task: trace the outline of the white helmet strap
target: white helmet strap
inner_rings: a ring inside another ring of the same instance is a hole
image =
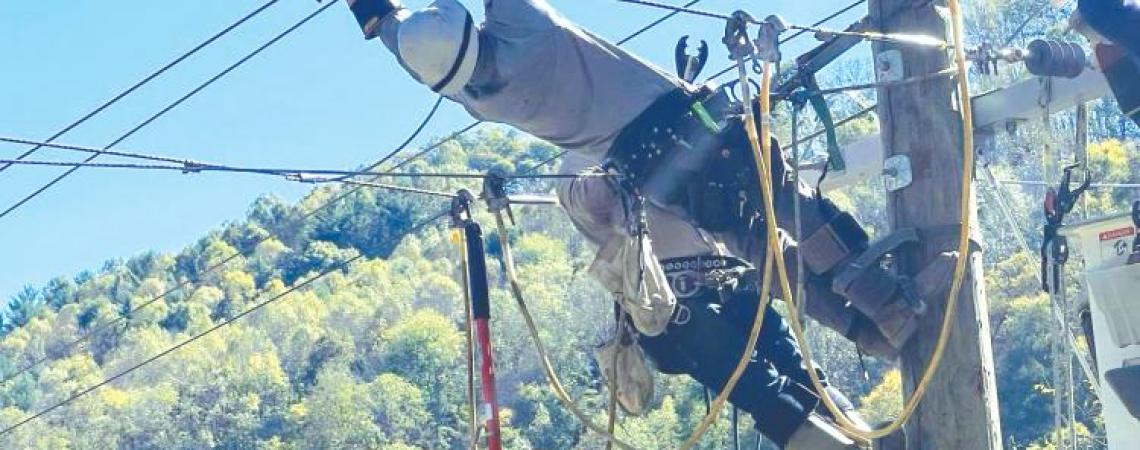
[[[460,48],[450,69],[444,77],[438,82],[431,86],[432,91],[439,93],[445,87],[454,79],[462,65],[467,54],[471,39],[474,22],[469,12],[466,17],[462,40]]]

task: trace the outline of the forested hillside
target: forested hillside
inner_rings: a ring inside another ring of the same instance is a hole
[[[5,448],[463,448],[468,444],[462,296],[454,247],[443,222],[401,240],[397,238],[412,224],[439,211],[443,204],[431,198],[364,189],[306,218],[307,212],[343,191],[327,187],[316,190],[295,206],[267,196],[253,203],[246,218],[228,224],[177,254],[143,254],[25,291],[11,301],[0,346],[0,372],[6,377],[45,357],[49,361],[0,384],[0,424],[8,425],[148,358],[360,253],[366,257],[3,437]],[[513,239],[526,293],[562,375],[579,401],[602,420],[604,400],[588,355],[610,326],[608,298],[583,273],[592,253],[557,209],[533,207],[520,210]],[[987,274],[1005,434],[1011,446],[1046,441],[1052,431],[1048,299],[1037,292],[1034,261],[1002,243],[1010,232],[991,214],[983,215],[990,241]],[[549,394],[520,319],[504,289],[501,268],[492,263],[497,361],[510,448],[596,448],[599,444]],[[660,377],[657,409],[648,416],[621,420],[621,434],[644,448],[670,448],[684,438],[705,410],[702,390],[686,379]],[[556,153],[552,147],[498,132],[489,132],[450,145],[412,169],[454,171],[525,168]],[[859,359],[849,344],[818,330],[813,333],[822,362],[874,418],[888,417],[898,406],[898,374],[868,359],[869,378],[864,380]],[[1136,182],[1137,151],[1112,140],[1092,147],[1092,164],[1105,182]],[[876,187],[867,185],[837,196],[872,223],[883,220]],[[729,421],[722,420],[705,441],[707,449],[725,447]],[[1096,407],[1085,395],[1081,414],[1092,433],[1097,432]],[[114,323],[72,352],[67,344],[106,323]],[[1101,191],[1089,200],[1094,209],[1109,207],[1112,192]],[[514,188],[531,193],[546,189],[536,181]],[[150,305],[142,306],[183,281],[187,285]],[[436,180],[420,186],[450,190],[458,187]],[[242,255],[212,271],[206,270],[236,253]],[[488,241],[492,258],[499,247]]]
[[[175,254],[149,253],[110,260],[101,267],[28,288],[10,300],[0,319],[0,426],[5,428],[231,319],[237,320],[0,437],[0,448],[60,449],[147,448],[305,449],[309,448],[462,449],[469,445],[463,297],[456,248],[444,219],[405,237],[412,227],[444,210],[446,201],[421,195],[345,186],[317,188],[295,205],[270,196],[253,201],[246,216],[227,223]],[[1040,244],[1043,188],[989,183],[979,177],[978,193],[985,243],[986,278],[1005,443],[1010,448],[1051,449],[1061,432],[1054,425],[1050,302],[1036,282],[1037,255],[1024,253],[1015,236],[1024,236],[1032,248]],[[516,210],[517,223],[511,236],[525,293],[561,377],[580,405],[604,424],[607,398],[590,355],[612,326],[610,298],[585,274],[593,253],[558,208],[526,207]],[[588,432],[553,398],[537,363],[534,348],[505,285],[497,243],[488,238],[492,287],[494,342],[507,449],[603,448],[602,440]],[[1072,159],[1074,119],[1071,112],[1056,114],[1049,123],[1024,123],[1015,130],[1000,130],[996,147],[987,149],[981,162],[1003,180],[1050,180],[1060,161]],[[523,171],[558,154],[557,148],[492,127],[449,143],[405,169],[423,172]],[[882,362],[860,358],[851,344],[818,326],[809,331],[819,361],[872,420],[888,419],[900,409],[900,373]],[[706,412],[703,389],[685,378],[659,376],[654,411],[642,417],[620,417],[618,434],[641,449],[676,448]],[[1140,183],[1140,151],[1135,127],[1122,119],[1111,101],[1090,102],[1090,167],[1100,183]],[[979,40],[1000,41],[1037,10],[1027,2],[972,2],[970,34]],[[886,231],[885,208],[880,179],[831,194],[878,233]],[[1095,449],[1104,446],[1098,404],[1085,387],[1077,398],[1081,443]],[[1120,210],[1135,193],[1126,190],[1094,189],[1074,214],[1094,216]],[[850,60],[827,74],[826,86],[869,81],[867,64]],[[832,98],[835,116],[844,117],[874,102],[873,92]],[[702,448],[729,448],[731,412],[726,412],[704,439]],[[878,128],[873,118],[861,118],[839,130],[847,143]],[[424,178],[411,185],[449,192],[479,184]],[[979,92],[1024,76],[1013,67],[999,75],[975,80]],[[1010,200],[1017,228],[1010,228],[993,200],[999,192]],[[1023,35],[1059,34],[1053,19],[1023,27]],[[529,180],[511,186],[517,192],[548,193],[549,182]],[[751,419],[741,415],[741,434],[748,449],[756,445]],[[780,111],[778,134],[787,141],[791,126],[787,110]],[[800,136],[820,126],[811,116],[802,118]],[[477,218],[490,227],[490,217],[481,211]]]

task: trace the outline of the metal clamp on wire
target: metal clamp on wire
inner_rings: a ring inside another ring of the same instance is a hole
[[[449,212],[449,216],[451,220],[450,226],[453,228],[463,228],[468,224],[472,222],[473,218],[471,211],[471,206],[475,200],[474,196],[468,189],[460,189],[452,200]]]
[[[780,16],[774,15],[769,15],[762,23],[758,25],[758,30],[755,42],[756,52],[756,57],[759,61],[777,64],[783,59],[779,47],[779,36],[788,29],[788,25]]]
[[[725,34],[722,40],[728,50],[730,59],[737,61],[741,61],[754,56],[756,52],[754,44],[748,35],[747,28],[748,24],[756,21],[746,11],[736,11],[726,23]]]
[[[483,197],[492,213],[499,213],[505,210],[506,214],[512,225],[516,225],[512,210],[510,206],[510,201],[506,193],[506,178],[504,173],[498,169],[493,169],[485,176],[483,186]]]

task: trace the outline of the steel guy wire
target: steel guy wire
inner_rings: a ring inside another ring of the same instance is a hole
[[[333,1],[326,4],[318,9],[225,69],[139,124],[107,145],[104,150],[111,149],[197,94],[270,47],[337,3]],[[7,208],[0,214],[0,218],[5,217],[73,173],[79,170],[80,166],[75,166],[55,178]],[[99,152],[87,158],[84,162],[90,162],[99,157]]]
[[[129,95],[141,88],[206,47],[279,2],[279,0],[271,0],[181,55],[112,98],[70,124],[61,129],[44,141],[49,143],[60,137],[86,122]],[[23,159],[30,156],[44,146],[36,145],[20,155],[15,159]],[[12,165],[11,164],[0,166],[1,173]]]

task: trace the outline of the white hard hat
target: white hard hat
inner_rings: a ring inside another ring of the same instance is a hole
[[[429,6],[410,15],[400,26],[398,34],[398,47],[401,58],[421,82],[431,87],[433,91],[443,94],[455,94],[470,81],[475,69],[479,51],[478,31],[469,12],[457,0],[437,0]]]

